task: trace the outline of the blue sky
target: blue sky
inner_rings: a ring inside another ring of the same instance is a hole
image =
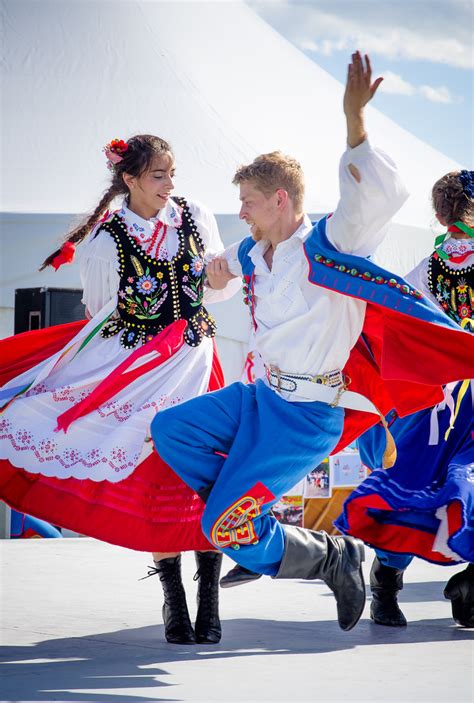
[[[375,76],[382,75],[386,78],[376,98],[377,108],[419,137],[463,165],[473,167],[474,157],[474,53],[473,40],[474,4],[469,0],[248,0],[248,4],[279,32],[335,78],[344,82],[348,59],[354,47],[370,54]]]

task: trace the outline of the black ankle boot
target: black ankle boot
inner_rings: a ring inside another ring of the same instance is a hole
[[[196,640],[190,619],[186,601],[186,597],[181,577],[181,555],[155,561],[155,573],[158,573],[163,588],[164,600],[162,611],[165,630],[165,635],[167,642],[177,644],[195,644]]]
[[[407,625],[407,621],[398,604],[397,597],[398,592],[403,589],[403,570],[396,569],[382,564],[376,556],[373,563],[370,574],[370,586],[372,594],[372,600],[370,608],[370,616],[373,621],[378,624],[395,627],[402,627]]]
[[[458,625],[471,628],[474,627],[474,564],[468,564],[467,568],[451,577],[444,590],[444,596],[451,601],[453,618]]]
[[[218,607],[219,603],[219,578],[222,561],[222,554],[218,552],[197,552],[195,553],[198,570],[194,579],[199,580],[197,599],[198,608],[195,626],[196,642],[206,644],[215,644],[219,642],[221,638],[221,626]]]

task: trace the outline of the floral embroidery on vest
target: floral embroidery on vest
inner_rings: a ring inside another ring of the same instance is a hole
[[[189,323],[185,333],[185,341],[191,346],[198,346],[204,336],[211,337],[215,336],[216,327],[215,322],[202,305],[204,286],[204,245],[184,199],[176,199],[183,211],[182,223],[177,232],[179,242],[177,254],[169,261],[150,257],[128,231],[123,219],[117,213],[113,219],[101,226],[114,238],[118,250],[120,282],[117,309],[114,317],[101,329],[101,335],[106,339],[121,333],[120,341],[123,348],[130,349],[149,340],[176,320],[184,319]]]
[[[451,319],[460,324],[467,319],[474,319],[474,265],[469,266],[456,270],[447,266],[435,252],[430,258],[428,266],[428,287],[445,312]]]

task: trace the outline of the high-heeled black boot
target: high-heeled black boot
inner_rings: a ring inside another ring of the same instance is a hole
[[[162,610],[166,638],[167,642],[177,644],[195,644],[196,640],[194,631],[192,627],[187,606],[185,593],[181,577],[181,556],[165,558],[155,562],[154,573],[158,573],[162,585],[164,596],[164,602]]]
[[[465,627],[474,628],[474,564],[470,563],[463,571],[457,573],[449,579],[444,590],[444,594],[445,598],[451,600],[453,618],[458,625]]]
[[[194,579],[199,580],[197,598],[198,610],[195,625],[196,642],[204,644],[217,644],[221,638],[221,625],[219,617],[219,578],[223,555],[219,552],[195,552],[198,570]]]
[[[396,569],[382,564],[377,557],[375,557],[370,574],[370,586],[372,594],[372,600],[370,610],[370,617],[375,623],[394,627],[402,627],[407,625],[407,621],[398,604],[397,597],[398,592],[403,589],[403,570]]]

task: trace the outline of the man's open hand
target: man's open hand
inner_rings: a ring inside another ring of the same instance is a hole
[[[360,114],[364,107],[373,97],[383,79],[382,77],[377,78],[372,84],[372,70],[369,57],[365,54],[365,68],[364,62],[359,51],[356,51],[352,56],[351,62],[348,66],[348,70],[346,86],[343,105],[346,116],[354,116]]]

